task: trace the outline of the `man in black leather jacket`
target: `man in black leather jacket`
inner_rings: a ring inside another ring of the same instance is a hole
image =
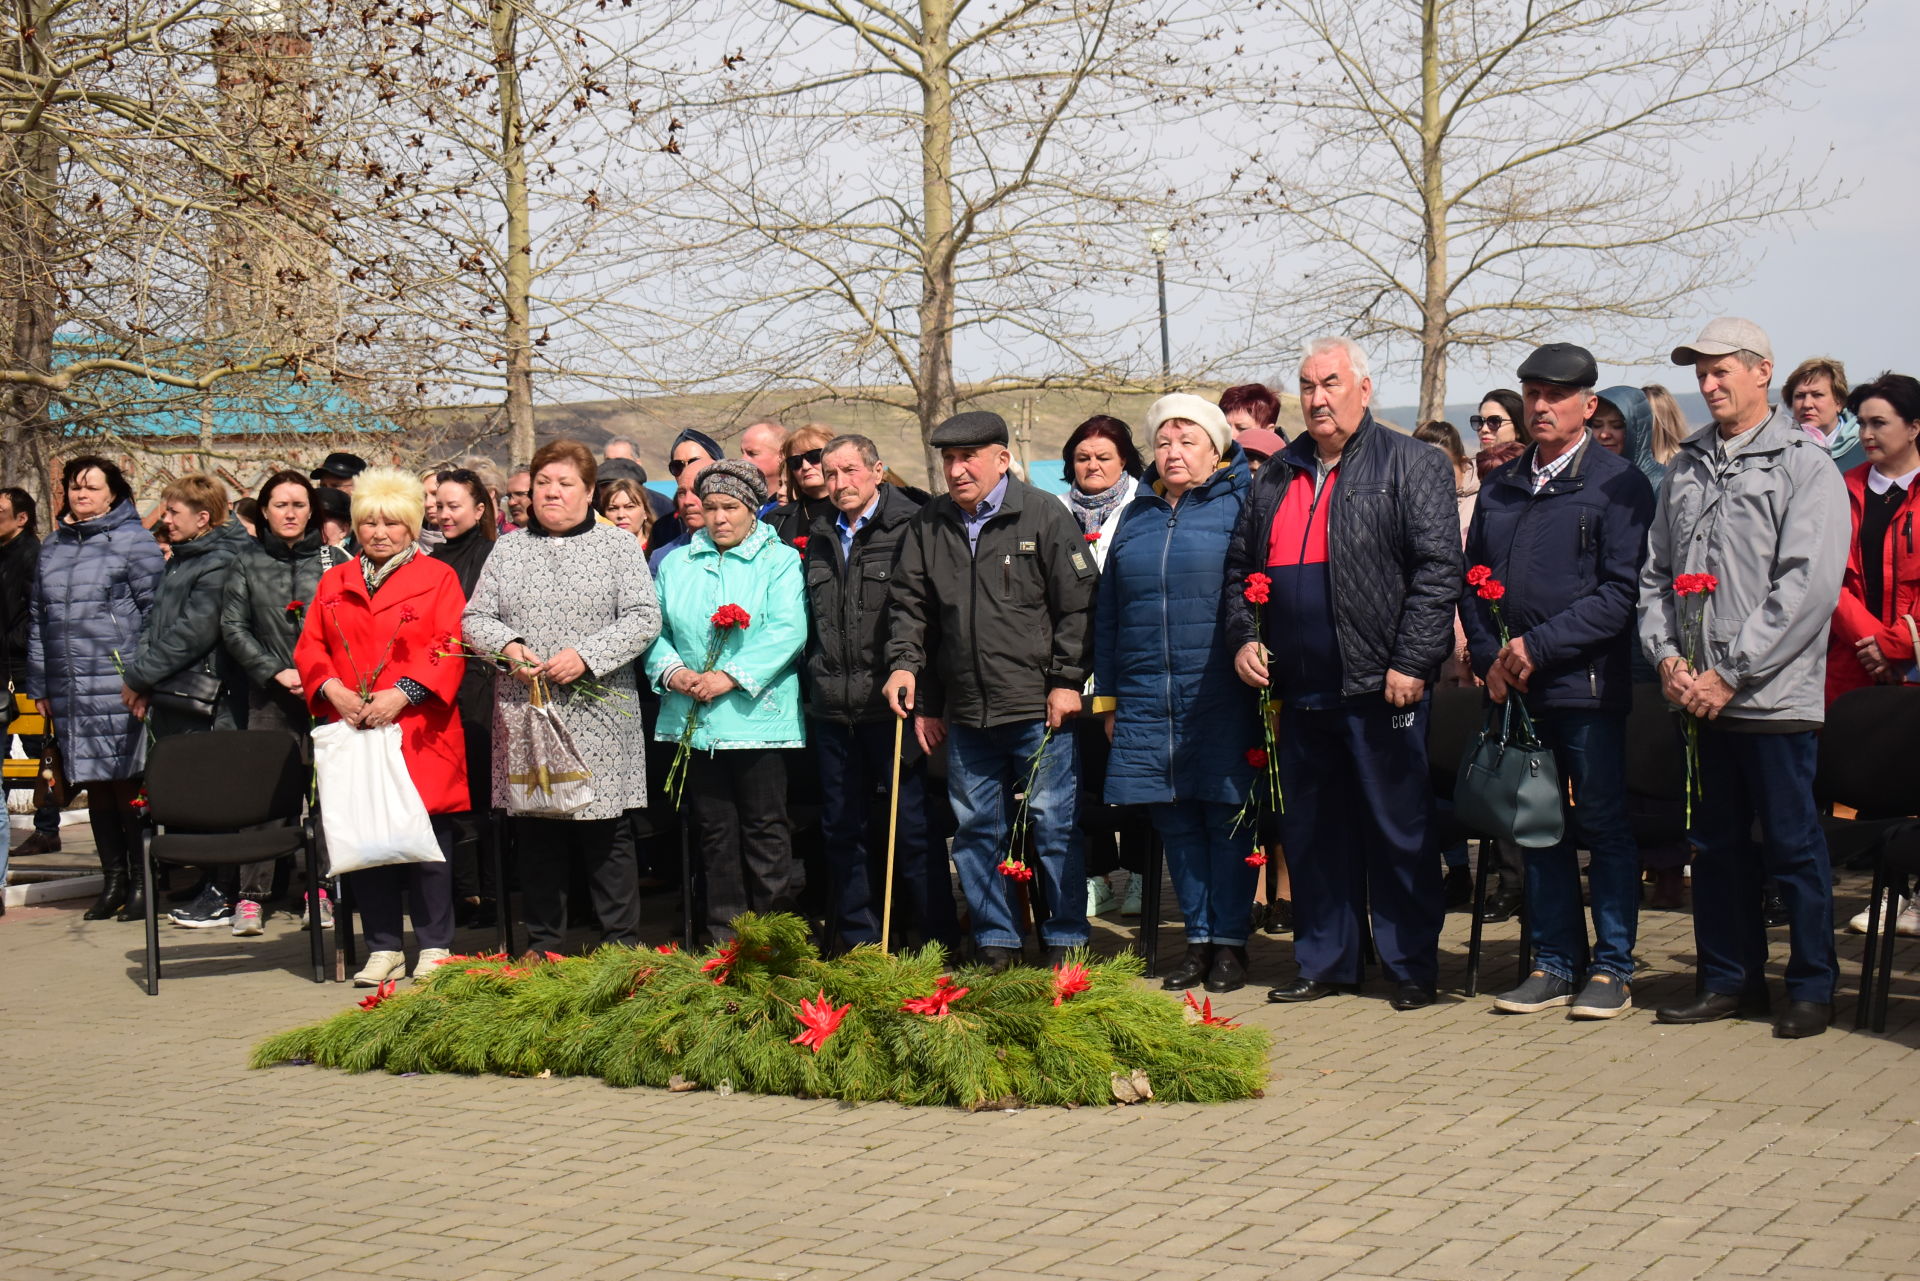
[[[1270,992],[1271,1001],[1310,1001],[1357,983],[1363,942],[1360,912],[1371,907],[1375,946],[1394,988],[1394,1008],[1414,1009],[1433,1001],[1443,908],[1441,878],[1429,835],[1432,802],[1427,761],[1427,689],[1452,646],[1453,613],[1464,576],[1452,470],[1441,451],[1374,423],[1368,411],[1372,388],[1364,354],[1349,339],[1329,338],[1310,343],[1300,370],[1300,396],[1308,430],[1260,471],[1229,550],[1224,609],[1237,672],[1251,687],[1271,686],[1283,707],[1279,731],[1283,839],[1294,889],[1297,980]],[[1248,577],[1267,577],[1268,603],[1247,600]]]

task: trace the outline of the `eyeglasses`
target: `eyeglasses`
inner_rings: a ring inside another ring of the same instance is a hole
[[[1485,416],[1475,415],[1470,417],[1469,422],[1472,428],[1477,431],[1484,427],[1497,431],[1508,425],[1510,420],[1500,415]]]
[[[786,459],[786,465],[789,470],[796,473],[804,466],[811,465],[817,467],[821,465],[824,449],[816,448],[804,452],[791,455]]]
[[[674,459],[669,462],[668,467],[669,474],[677,479],[691,462],[700,461],[711,461],[707,460]]]

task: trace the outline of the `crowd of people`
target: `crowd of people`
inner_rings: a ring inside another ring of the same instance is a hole
[[[1530,905],[1535,967],[1495,1008],[1609,1019],[1632,1008],[1637,920],[1647,873],[1656,906],[1676,906],[1691,865],[1699,993],[1656,1011],[1672,1024],[1765,1010],[1768,912],[1790,926],[1781,1037],[1825,1030],[1836,984],[1831,871],[1812,792],[1816,737],[1829,701],[1859,686],[1913,682],[1920,594],[1910,493],[1920,469],[1920,381],[1893,373],[1851,388],[1837,360],[1803,362],[1774,399],[1770,340],[1751,321],[1720,319],[1671,355],[1694,375],[1711,421],[1693,431],[1664,387],[1598,386],[1595,358],[1571,343],[1539,347],[1472,417],[1477,454],[1443,421],[1407,435],[1373,420],[1367,356],[1344,337],[1309,343],[1298,370],[1303,432],[1284,439],[1276,394],[1261,384],[1159,398],[1140,427],[1098,414],[1066,440],[1064,498],[1020,478],[999,415],[963,411],[934,430],[945,494],[904,485],[866,436],[758,421],[741,434],[739,457],[691,428],[670,446],[671,501],[649,488],[637,443],[552,441],[506,478],[482,465],[417,475],[334,453],[310,474],[276,471],[241,512],[210,476],[173,480],[150,531],[118,466],[91,454],[65,462],[58,517],[42,542],[31,496],[0,490],[0,557],[10,678],[53,718],[67,776],[85,790],[106,887],[87,917],[140,918],[138,782],[147,745],[171,734],[246,725],[305,736],[317,721],[401,729],[402,752],[446,860],[349,874],[370,945],[363,985],[404,976],[409,918],[421,973],[507,893],[476,853],[482,816],[510,812],[528,946],[560,953],[581,921],[601,943],[638,943],[642,891],[678,879],[661,834],[685,822],[707,937],[724,942],[738,913],[805,910],[830,950],[880,941],[891,865],[903,937],[941,942],[998,971],[1018,962],[1029,917],[1048,965],[1088,942],[1090,914],[1139,911],[1148,831],[1163,846],[1188,942],[1163,987],[1228,992],[1245,985],[1252,932],[1292,930],[1297,974],[1268,993],[1286,1004],[1353,991],[1371,945],[1402,1011],[1434,1001],[1442,914],[1463,896],[1465,849],[1436,850],[1427,725],[1436,686],[1475,686],[1495,705],[1520,698],[1567,784],[1565,838],[1547,849],[1487,842],[1502,869],[1490,917]],[[1640,850],[1627,820],[1625,727],[1635,684],[1655,684],[1697,741],[1698,783],[1689,838],[1673,851]],[[586,800],[533,804],[510,727],[529,704],[552,708],[585,766]],[[173,920],[258,935],[277,870],[271,863],[206,877]]]

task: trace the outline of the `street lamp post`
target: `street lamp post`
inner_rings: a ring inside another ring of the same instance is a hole
[[[1149,232],[1149,247],[1156,261],[1163,383],[1170,378],[1170,349],[1165,261],[1170,242],[1171,227],[1156,227]]]

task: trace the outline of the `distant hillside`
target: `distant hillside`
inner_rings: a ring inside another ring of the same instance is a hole
[[[834,397],[807,400],[789,395],[687,395],[543,405],[535,411],[539,439],[575,438],[597,449],[612,435],[627,435],[639,440],[651,480],[666,480],[665,463],[673,438],[691,426],[714,437],[731,453],[737,451],[740,433],[752,422],[770,416],[794,428],[813,422],[874,438],[891,466],[910,479],[924,478],[926,469],[914,416],[904,411],[857,397],[862,393],[845,391]],[[1138,429],[1156,396],[1074,391],[992,393],[966,402],[966,408],[991,409],[1006,418],[1016,435],[1014,454],[1030,461],[1058,460],[1064,442],[1078,424],[1096,413],[1112,414]],[[503,433],[486,430],[498,409],[487,407],[437,413],[435,429],[457,439],[479,436],[478,451],[504,461],[507,451]],[[1282,395],[1282,428],[1290,437],[1300,426],[1296,398]],[[903,394],[900,389],[876,389],[867,395]],[[1201,389],[1212,398],[1219,389]]]

